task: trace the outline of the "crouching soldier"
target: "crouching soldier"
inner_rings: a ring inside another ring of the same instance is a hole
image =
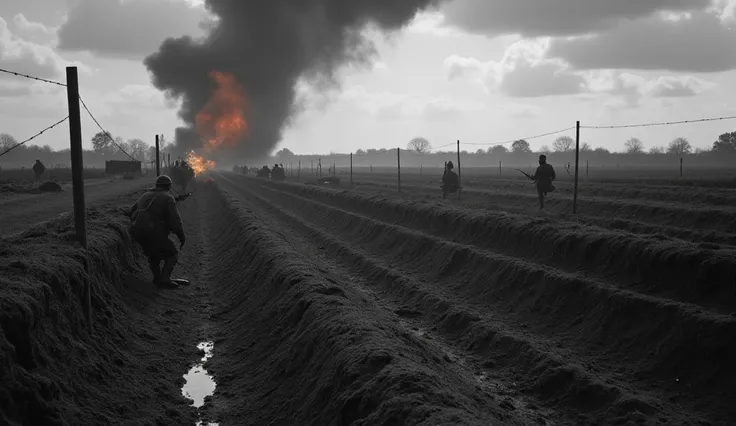
[[[176,288],[180,284],[188,284],[186,280],[171,279],[171,275],[175,266],[178,262],[178,251],[174,243],[169,237],[170,233],[176,234],[180,243],[181,250],[186,240],[181,218],[176,205],[176,199],[170,192],[173,183],[169,176],[161,175],[156,180],[155,187],[143,194],[127,213],[131,220],[129,231],[134,240],[142,247],[144,253],[147,257],[152,274],[154,285],[166,288]],[[159,267],[163,260],[163,268]]]

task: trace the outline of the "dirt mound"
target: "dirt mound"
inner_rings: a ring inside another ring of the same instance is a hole
[[[125,227],[128,220],[111,210],[90,208],[88,212],[89,276],[92,293],[94,332],[90,332],[84,319],[80,302],[85,274],[83,252],[76,243],[70,215],[36,226],[14,237],[0,239],[0,424],[64,425],[135,424],[194,424],[195,418],[175,383],[163,371],[167,368],[161,366],[162,354],[156,354],[157,337],[135,322],[137,315],[126,302],[141,274],[139,262],[140,254],[130,241]],[[140,352],[152,354],[152,358],[140,357]]]
[[[9,183],[0,185],[0,192],[6,192],[26,194],[38,194],[46,192],[62,192],[63,190],[60,184],[54,181],[47,181],[40,184],[32,183]]]
[[[614,275],[636,283],[638,288],[652,294],[675,295],[680,299],[707,304],[724,304],[736,311],[736,292],[733,284],[736,273],[736,260],[733,250],[698,246],[658,235],[639,235],[572,223],[560,223],[550,219],[503,213],[470,211],[426,202],[403,202],[380,196],[366,196],[345,191],[333,191],[293,184],[276,184],[269,182],[265,186],[277,186],[286,191],[322,201],[344,209],[358,208],[365,214],[389,221],[420,225],[438,235],[453,240],[459,237],[476,245],[507,250],[517,254],[532,253],[573,269],[588,272],[594,271],[607,275]]]
[[[562,229],[549,221],[506,215],[490,214],[485,217],[429,204],[412,204],[339,192],[311,189],[294,185],[260,185],[264,205],[272,204],[324,248],[354,264],[379,285],[436,318],[445,318],[436,325],[480,352],[496,353],[498,363],[536,373],[523,379],[530,391],[557,403],[571,405],[605,417],[633,410],[651,416],[660,411],[671,411],[655,400],[683,403],[700,412],[710,411],[713,418],[736,418],[731,402],[736,396],[736,389],[729,377],[736,373],[728,355],[736,352],[736,320],[727,313],[734,308],[733,283],[734,257],[725,253],[657,239],[648,240],[587,229]],[[508,322],[525,324],[519,329],[483,325],[478,309],[493,311],[493,320],[507,316]],[[566,350],[554,349],[560,345],[552,336],[558,336]],[[376,262],[378,258],[387,258],[385,267]],[[589,273],[569,273],[581,267]],[[417,279],[406,278],[410,270]],[[617,269],[625,274],[609,275]]]
[[[206,368],[215,375],[218,385],[212,404],[227,408],[214,416],[219,421],[228,424],[372,425],[381,424],[527,424],[500,402],[488,397],[479,386],[469,387],[450,371],[457,368],[449,359],[438,356],[396,325],[394,321],[353,288],[339,284],[350,278],[335,276],[284,240],[277,226],[209,186],[206,192],[207,215],[217,219],[211,226],[212,239],[218,243],[213,249],[213,293],[225,304],[212,313],[221,323],[220,337],[214,343],[219,352],[236,358],[214,355]]]
[[[38,190],[42,192],[62,192],[63,190],[60,184],[56,182],[52,181],[48,181],[43,183],[38,186]]]

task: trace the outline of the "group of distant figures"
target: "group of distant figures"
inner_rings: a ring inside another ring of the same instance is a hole
[[[555,188],[552,182],[557,178],[553,167],[547,163],[545,155],[539,155],[539,166],[534,175],[529,175],[520,170],[524,175],[534,182],[537,189],[540,209],[544,209],[545,199],[549,192],[553,192]],[[254,175],[260,178],[282,181],[285,181],[285,170],[282,164],[274,164],[273,168],[264,165],[262,168],[235,165],[232,172],[248,175]],[[448,195],[462,191],[458,174],[454,170],[454,165],[451,160],[445,163],[441,187],[443,198],[447,198]]]
[[[169,173],[172,180],[173,184],[177,185],[181,187],[183,191],[186,191],[188,186],[192,181],[194,179],[195,175],[194,169],[188,163],[185,158],[179,157],[173,164],[170,169]]]
[[[546,162],[546,155],[539,155],[539,165],[534,175],[530,175],[520,170],[525,176],[534,182],[537,190],[540,210],[544,209],[545,201],[547,194],[555,190],[553,182],[556,178],[556,174],[554,168]],[[443,192],[443,198],[447,198],[449,194],[460,192],[462,191],[458,174],[454,172],[454,166],[451,160],[445,163],[445,167],[443,175],[441,188]],[[568,162],[567,168],[569,173],[570,166]]]
[[[252,174],[257,177],[262,178],[280,181],[284,181],[286,177],[285,169],[283,164],[274,164],[273,169],[265,165],[261,168],[235,165],[232,172],[248,175]]]

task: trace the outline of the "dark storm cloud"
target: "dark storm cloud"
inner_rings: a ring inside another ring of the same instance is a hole
[[[205,11],[200,8],[193,8],[181,0],[77,0],[69,11],[67,19],[58,31],[59,49],[69,51],[88,51],[98,56],[128,59],[140,59],[156,50],[162,41],[168,37],[186,34],[201,35],[201,23],[206,17]]]
[[[451,25],[470,32],[490,35],[517,34],[528,37],[545,36],[568,36],[600,31],[612,28],[623,19],[635,19],[649,16],[658,11],[680,12],[702,10],[711,4],[713,0],[512,0],[455,0],[443,8],[447,24]]]
[[[548,56],[561,58],[577,69],[597,69],[612,68],[650,70],[663,70],[679,72],[720,72],[736,69],[736,32],[712,13],[694,12],[689,19],[674,21],[661,18],[653,18],[622,22],[615,30],[596,35],[592,37],[554,40],[551,44]]]
[[[303,76],[323,86],[335,84],[335,72],[342,64],[367,62],[375,51],[370,43],[359,32],[367,24],[375,24],[383,30],[396,30],[407,24],[419,10],[435,5],[441,0],[278,0],[208,0],[206,6],[220,20],[206,41],[198,42],[188,37],[165,40],[157,53],[146,58],[145,63],[151,72],[154,85],[168,94],[182,99],[181,118],[191,127],[177,130],[178,145],[185,149],[199,148],[203,144],[192,129],[196,114],[207,102],[215,88],[207,73],[213,70],[232,73],[245,88],[250,110],[250,137],[237,145],[235,156],[240,157],[256,157],[269,153],[279,141],[283,130],[295,112],[296,82]]]

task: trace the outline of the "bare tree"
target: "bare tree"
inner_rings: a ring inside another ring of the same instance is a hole
[[[528,142],[522,139],[523,140],[518,140],[512,143],[512,147],[511,148],[512,152],[517,153],[531,153],[532,151]]]
[[[426,138],[420,137],[416,137],[410,141],[407,145],[407,149],[416,151],[418,153],[425,153],[432,149],[430,142]]]
[[[636,137],[632,137],[625,142],[625,152],[628,154],[640,154],[644,152],[644,145],[642,141]]]
[[[138,138],[129,140],[127,144],[128,150],[127,150],[130,155],[139,160],[143,160],[145,158],[147,151],[149,147],[145,142]]]
[[[553,142],[553,149],[557,152],[570,152],[574,150],[575,144],[575,140],[569,136],[562,136],[558,138]]]
[[[690,143],[687,139],[683,138],[677,138],[670,143],[667,149],[668,153],[677,155],[678,157],[682,157],[683,155],[688,154],[692,152],[692,147]]]
[[[551,150],[549,146],[547,145],[542,145],[540,148],[540,152],[543,153],[549,153]]]
[[[488,148],[488,153],[494,155],[506,154],[509,150],[505,146],[501,145],[495,145],[495,146]]]
[[[592,148],[590,144],[586,142],[583,142],[580,146],[580,152],[591,152],[592,150]]]
[[[1,135],[0,133],[0,152],[4,152],[11,148],[18,143],[16,139],[12,136],[11,135],[6,133],[2,133]]]
[[[650,153],[648,154],[664,154],[666,151],[665,147],[659,146],[654,146],[656,147],[651,147],[648,152]]]

